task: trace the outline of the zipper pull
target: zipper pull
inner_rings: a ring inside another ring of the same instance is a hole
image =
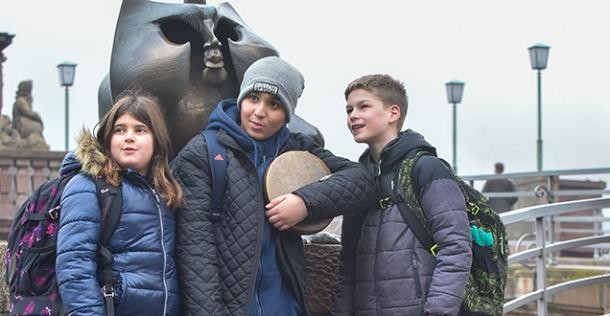
[[[161,204],[159,197],[154,188],[150,187],[151,190],[158,204]]]

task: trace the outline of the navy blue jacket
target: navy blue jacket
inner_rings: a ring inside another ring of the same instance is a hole
[[[179,315],[180,302],[178,293],[176,267],[173,258],[175,239],[175,224],[172,212],[152,189],[149,183],[135,171],[125,169],[121,187],[123,198],[123,207],[120,220],[108,246],[114,257],[113,268],[116,315]],[[58,283],[65,310],[72,315],[106,315],[100,282],[101,278],[97,266],[96,254],[100,233],[101,213],[94,181],[91,176],[84,167],[83,172],[77,175],[69,182],[62,195],[61,204],[60,229],[58,235],[58,253],[56,263]],[[67,159],[64,164],[64,168],[74,168],[74,160]],[[90,162],[84,161],[82,166],[87,166]]]
[[[290,291],[285,281],[283,281],[277,259],[277,245],[275,241],[278,231],[265,219],[264,224],[260,257],[258,261],[253,295],[250,302],[249,311],[250,316],[261,315],[272,315],[295,316],[299,315],[301,309],[294,293]],[[277,156],[281,147],[285,144],[289,136],[288,128],[284,125],[271,137],[263,141],[254,140],[238,124],[239,111],[234,100],[224,100],[211,114],[207,129],[221,129],[237,142],[247,155],[250,161],[255,168],[262,188],[265,171]],[[266,208],[262,207],[259,211],[264,213]]]
[[[294,304],[298,304],[299,314],[306,315],[304,291],[304,257],[301,237],[289,231],[278,231],[268,224],[264,211],[265,200],[261,183],[261,173],[273,157],[286,151],[305,150],[321,158],[333,173],[329,178],[310,184],[295,191],[303,200],[311,218],[329,218],[353,209],[372,194],[373,184],[364,167],[349,160],[334,156],[328,151],[316,146],[311,138],[298,134],[289,133],[287,139],[283,139],[284,128],[265,143],[247,141],[239,131],[238,112],[234,100],[221,103],[212,114],[208,127],[213,128],[219,124],[218,140],[227,148],[227,169],[222,213],[218,222],[211,221],[210,212],[212,182],[205,140],[200,134],[193,138],[181,151],[174,162],[174,173],[178,181],[183,185],[185,200],[183,207],[176,212],[177,230],[176,260],[179,272],[184,315],[239,315],[261,314],[261,310],[257,310],[256,297],[262,299],[263,315],[290,315],[296,312]]]

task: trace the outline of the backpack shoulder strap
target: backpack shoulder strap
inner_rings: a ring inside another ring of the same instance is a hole
[[[116,187],[107,183],[105,179],[96,177],[95,182],[98,199],[100,203],[102,215],[102,226],[99,244],[106,246],[112,236],[120,219],[122,211],[122,194],[121,187]]]
[[[212,180],[212,205],[211,220],[216,223],[220,218],[222,210],[222,200],[225,189],[225,178],[227,166],[227,160],[226,149],[223,145],[219,143],[216,130],[207,129],[203,131],[203,135],[206,141],[207,145],[208,158],[211,170]]]
[[[395,182],[396,184],[394,192],[395,195],[394,200],[398,207],[403,218],[419,242],[435,257],[438,246],[434,241],[431,233],[425,223],[426,219],[417,196],[413,189],[412,173],[419,158],[425,155],[430,155],[430,153],[423,151],[418,151],[413,158],[408,158],[404,160],[401,169],[397,172]],[[400,179],[401,174],[406,175],[409,179]],[[419,216],[414,212],[420,212]]]
[[[107,314],[109,316],[114,316],[114,300],[113,281],[112,270],[113,256],[111,252],[107,247],[108,243],[116,228],[120,219],[122,211],[122,194],[121,187],[115,187],[107,183],[105,179],[96,176],[95,180],[96,190],[102,213],[101,232],[97,253],[98,257],[98,266],[102,268],[103,294],[105,298]]]

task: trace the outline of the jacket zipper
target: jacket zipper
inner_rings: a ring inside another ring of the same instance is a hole
[[[420,281],[419,276],[419,272],[417,260],[417,259],[414,253],[412,257],[412,262],[414,273],[414,277],[416,289],[416,298],[419,302],[421,311],[421,314],[424,315],[424,304],[422,298],[422,293]]]
[[[163,315],[167,315],[168,295],[168,290],[166,277],[167,261],[167,254],[164,241],[164,227],[162,211],[160,206],[161,202],[156,192],[153,188],[149,186],[150,189],[155,197],[157,204],[157,209],[159,214],[159,218],[161,230],[161,245],[163,253],[163,277],[164,293],[164,306]]]
[[[255,282],[256,287],[254,291],[255,291],[254,296],[257,309],[258,313],[258,315],[263,315],[263,309],[262,305],[260,301],[260,296],[259,296],[262,277],[262,275],[261,271],[263,271],[264,270],[263,263],[261,256],[259,255],[258,261],[260,266],[260,269],[257,268],[256,278],[257,282]]]
[[[375,300],[376,298],[376,314],[381,316],[381,310],[379,293],[378,288],[379,275],[377,270],[378,264],[377,265],[378,256],[376,255],[374,257],[374,286],[376,295]],[[383,215],[384,209],[379,209],[379,220],[377,229],[377,233],[375,246],[374,253],[376,254],[379,248],[381,227],[383,219]],[[381,165],[382,161],[380,157],[378,162],[377,169],[377,177],[381,177]],[[381,187],[378,183],[380,191]]]
[[[259,281],[254,284],[258,286],[256,286],[255,291],[255,302],[257,306],[258,315],[263,316],[263,307],[260,300],[260,288],[262,280],[262,271],[264,271],[263,261],[260,253],[259,252],[258,260],[260,269],[257,267],[257,273],[256,280]],[[260,167],[264,168],[266,160],[266,155],[263,154],[261,158],[262,160]],[[265,224],[265,219],[263,218],[262,226],[263,234],[264,236]],[[257,181],[258,179],[258,170],[257,172]],[[261,244],[261,253],[262,251],[262,242]],[[264,205],[263,208],[264,210]]]
[[[250,165],[254,171],[256,177],[257,185],[256,185],[257,191],[257,195],[259,199],[259,205],[264,211],[264,203],[260,202],[263,200],[261,198],[263,195],[262,189],[260,185],[258,185],[260,183],[257,168],[252,163],[244,152],[240,148],[236,151],[241,153],[245,156],[246,160]],[[261,313],[262,316],[262,312],[259,301],[258,294],[255,287],[257,278],[259,277],[259,272],[257,267],[254,268],[256,275],[251,279],[249,289],[248,297],[254,297]],[[262,248],[262,239],[263,231],[259,228],[257,234],[257,240],[256,255],[259,261],[262,259],[260,259]],[[264,212],[261,212],[261,214],[259,217],[259,226],[264,224]],[[260,220],[260,216],[263,216],[262,221]]]
[[[378,315],[382,315],[381,310],[379,293],[378,288],[379,276],[377,267],[378,267],[377,261],[379,256],[375,255],[374,258],[374,273],[375,277],[374,284],[376,296],[376,314]],[[381,228],[383,218],[383,214],[384,210],[380,210],[379,213],[379,221],[377,230],[377,234],[375,248],[374,253],[378,253]]]

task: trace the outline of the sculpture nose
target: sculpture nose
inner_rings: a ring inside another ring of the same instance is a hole
[[[223,68],[224,64],[223,58],[221,50],[221,44],[220,42],[213,32],[214,30],[214,24],[211,19],[207,19],[203,22],[208,29],[210,34],[212,34],[212,38],[204,43],[203,47],[204,51],[204,58],[205,66],[211,68]]]
[[[216,24],[218,19],[218,14],[216,9],[211,6],[187,6],[180,12],[156,21],[167,41],[179,45],[189,44],[192,64],[195,68],[195,73],[199,73],[206,68],[217,69],[224,67],[224,57],[221,49],[222,45],[215,33]]]

